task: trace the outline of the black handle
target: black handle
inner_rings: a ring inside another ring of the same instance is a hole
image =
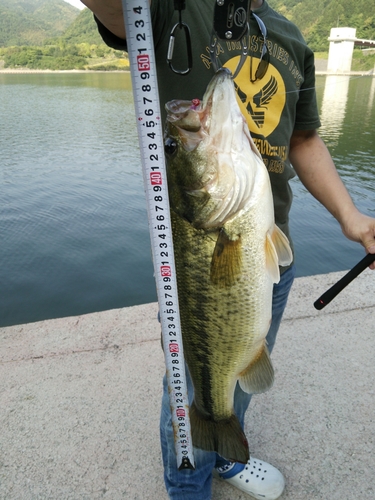
[[[367,254],[362,260],[345,275],[334,285],[328,290],[318,299],[314,303],[314,307],[318,310],[322,309],[329,303],[352,281],[374,261],[375,261],[375,254]]]

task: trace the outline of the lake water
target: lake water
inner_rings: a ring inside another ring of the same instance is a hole
[[[129,74],[0,74],[0,310],[0,326],[23,323],[156,301],[151,254],[130,78]],[[375,77],[317,77],[317,90],[323,125],[321,133],[356,204],[365,213],[375,216],[375,131]],[[348,269],[357,263],[364,255],[362,248],[344,238],[337,223],[295,179],[292,184],[295,197],[291,215],[291,227],[295,245],[298,276],[310,275]]]

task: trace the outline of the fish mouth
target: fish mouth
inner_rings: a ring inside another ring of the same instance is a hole
[[[192,101],[180,100],[175,100],[167,102],[165,107],[167,112],[167,129],[166,134],[179,137],[183,147],[186,151],[190,152],[197,148],[200,143],[204,138],[205,134],[202,128],[203,112],[201,103],[197,98]]]
[[[224,117],[228,117],[228,113],[231,107],[233,99],[233,87],[232,74],[228,68],[220,68],[215,74],[208,86],[202,100],[194,99],[190,101],[186,100],[173,100],[166,103],[165,108],[167,112],[167,124],[172,126],[176,131],[180,138],[183,146],[186,151],[193,151],[210,133],[213,115],[216,121],[220,122]]]
[[[180,150],[180,169],[179,186],[183,188],[185,200],[188,198],[192,205],[200,203],[200,215],[195,217],[195,226],[206,229],[213,229],[221,227],[236,216],[240,211],[251,203],[251,197],[257,170],[257,163],[264,163],[251,137],[246,120],[241,111],[238,103],[231,72],[224,67],[217,71],[208,85],[202,101],[196,99],[191,101],[175,100],[166,104],[167,116],[166,138],[172,139],[176,147],[175,151]]]
[[[233,80],[231,71],[227,68],[220,68],[215,74],[209,83],[203,98],[202,108],[206,110],[206,115],[209,109],[211,116],[216,110],[212,108],[219,104],[221,108],[228,108],[228,102],[232,101],[233,91]]]
[[[202,108],[201,103],[198,99],[193,101],[181,100],[175,100],[167,102],[165,107],[167,112],[167,118],[168,122],[184,130],[192,132],[198,132],[201,127],[200,113]],[[199,101],[199,104],[193,102],[195,101]]]

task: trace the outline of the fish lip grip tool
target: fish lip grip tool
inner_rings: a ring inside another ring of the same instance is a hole
[[[244,64],[248,55],[248,43],[249,27],[248,18],[251,2],[250,0],[216,0],[214,11],[213,29],[211,35],[209,48],[211,61],[216,72],[219,68],[218,55],[218,40],[233,41],[240,41],[241,45],[241,56],[237,67],[233,74],[233,79],[237,76]]]

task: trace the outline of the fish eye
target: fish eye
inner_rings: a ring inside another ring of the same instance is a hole
[[[177,142],[172,138],[167,138],[164,145],[165,153],[170,156],[174,155],[176,152],[178,148]]]

